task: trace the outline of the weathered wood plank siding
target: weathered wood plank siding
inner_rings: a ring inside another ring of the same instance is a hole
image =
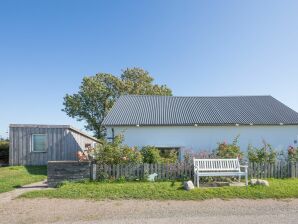
[[[78,133],[71,130],[70,131],[70,135],[69,140],[70,138],[70,144],[68,148],[69,149],[68,152],[67,158],[71,158],[75,160],[76,158],[76,152],[81,149],[85,149],[85,145],[87,144],[91,144],[91,145],[95,142],[90,139],[85,138],[87,137],[81,135]]]
[[[10,165],[46,165],[50,161],[72,160],[76,160],[76,151],[85,149],[85,144],[91,144],[95,143],[94,139],[90,138],[75,130],[64,125],[59,126],[55,125],[11,125],[9,135],[11,140],[10,143],[9,161]],[[46,134],[46,152],[32,152],[32,134]]]

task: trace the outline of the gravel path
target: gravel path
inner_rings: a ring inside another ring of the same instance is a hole
[[[38,182],[22,186],[22,187],[17,188],[14,190],[8,192],[2,193],[0,193],[0,205],[3,203],[7,203],[14,199],[20,195],[26,192],[36,190],[43,190],[48,188],[46,181],[47,180],[39,182]],[[0,222],[1,224],[1,219]]]
[[[152,223],[156,224],[161,223],[206,223],[210,224],[217,223],[268,223],[272,224],[287,223],[297,223],[298,217],[298,199],[284,200],[233,200],[227,201],[216,199],[217,200],[195,201],[147,201],[133,200],[111,201],[96,201],[76,200],[54,199],[16,199],[4,204],[0,204],[0,223],[31,223],[29,224],[38,223],[83,223],[87,224],[94,223]]]
[[[47,180],[39,182],[38,182],[22,186],[22,187],[17,188],[14,190],[8,192],[2,193],[0,193],[0,205],[3,203],[7,203],[14,199],[20,195],[26,192],[36,190],[43,190],[48,188],[46,181]],[[1,219],[0,222],[1,224]]]

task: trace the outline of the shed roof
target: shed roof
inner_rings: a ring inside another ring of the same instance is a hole
[[[36,124],[10,124],[10,127],[16,127],[21,128],[19,127],[26,128],[57,128],[68,129],[73,131],[79,134],[97,142],[100,143],[100,141],[94,137],[93,137],[78,129],[73,127],[74,126],[68,125],[54,125]]]
[[[137,125],[144,126],[172,126],[205,125],[212,125],[216,126],[227,125],[233,125],[237,124],[242,125],[277,125],[281,124],[290,125],[298,124],[298,113],[288,107],[271,96],[230,96],[208,97],[190,97],[170,96],[126,95],[120,97],[114,105],[103,121],[103,126],[133,126]]]

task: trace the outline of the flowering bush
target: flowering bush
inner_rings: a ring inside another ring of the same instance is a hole
[[[217,158],[215,152],[205,151],[207,150],[202,150],[199,152],[194,152],[193,150],[189,149],[183,149],[182,152],[183,157],[183,161],[186,163],[191,163],[193,162],[193,158],[200,159],[206,159]]]
[[[248,158],[250,162],[263,163],[267,162],[272,163],[273,163],[276,161],[277,153],[272,147],[272,146],[264,141],[263,142],[263,146],[260,148],[254,147],[251,145],[248,146]]]
[[[92,157],[97,163],[110,165],[133,163],[141,163],[143,158],[141,153],[135,148],[133,147],[129,147],[125,145],[122,145],[123,140],[123,136],[119,135],[120,136],[116,136],[113,142],[103,142],[103,144],[101,144],[97,145],[97,147],[89,152],[89,157]]]
[[[120,135],[115,137],[113,142],[102,142],[104,143],[99,145],[94,149],[88,151],[89,158],[93,158],[97,163],[110,165],[123,164],[128,164],[151,163],[173,163],[177,162],[177,153],[175,150],[171,150],[166,156],[167,157],[162,157],[159,149],[152,146],[146,146],[139,150],[135,147],[131,147],[122,144],[123,140],[123,136]]]
[[[183,161],[186,163],[191,163],[194,157],[193,153],[189,150],[184,150],[182,151],[183,155]]]
[[[298,149],[292,146],[289,146],[288,149],[288,157],[289,161],[294,161],[294,162],[298,160]]]
[[[240,147],[238,146],[238,142],[239,136],[238,136],[233,140],[232,144],[229,144],[225,142],[218,143],[218,147],[215,151],[216,156],[220,158],[237,158],[242,159],[243,157],[243,152],[240,151]]]
[[[122,159],[122,163],[142,163],[143,157],[141,153],[139,152],[137,148],[133,147],[123,146],[121,161]]]

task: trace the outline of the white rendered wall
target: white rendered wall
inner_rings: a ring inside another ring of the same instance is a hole
[[[180,147],[184,149],[196,151],[210,151],[216,148],[218,142],[226,141],[230,144],[236,136],[240,134],[239,143],[242,151],[246,151],[249,144],[256,146],[262,145],[262,140],[264,140],[278,150],[283,150],[287,149],[289,145],[298,146],[296,141],[298,140],[298,125],[290,125],[288,126],[284,125],[282,126],[228,126],[216,127],[208,126],[190,127],[184,126],[154,127],[114,127],[115,136],[121,133],[124,135],[124,144],[131,146],[136,146],[140,147],[148,145],[159,147]],[[111,127],[107,127],[107,137],[112,137]]]

